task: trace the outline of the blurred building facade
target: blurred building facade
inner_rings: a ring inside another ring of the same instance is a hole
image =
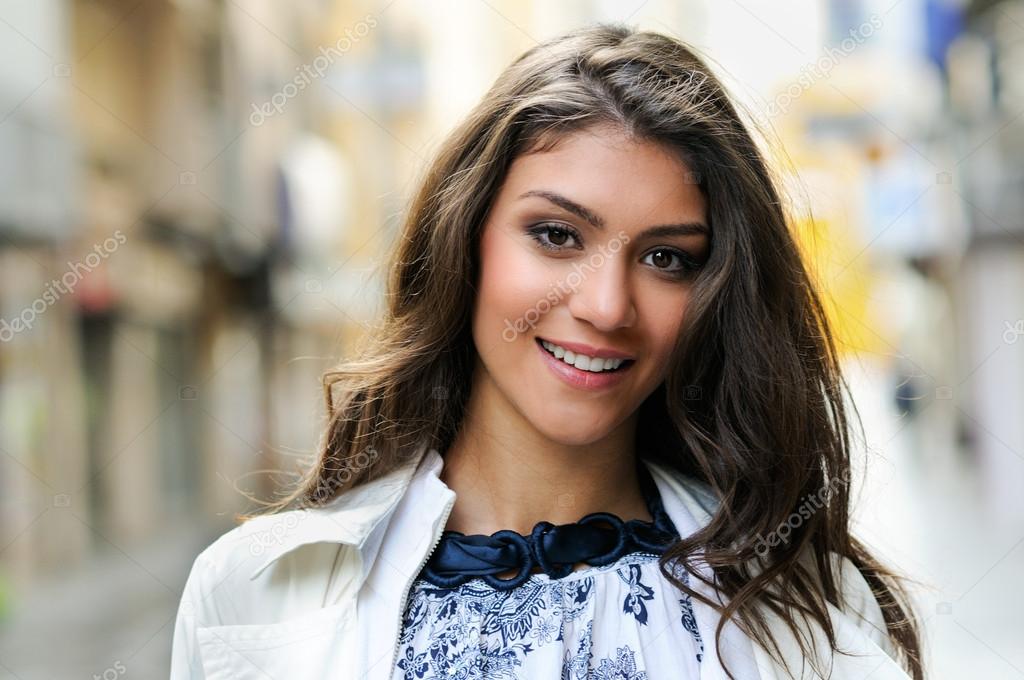
[[[344,289],[360,281],[339,266],[356,237],[345,225],[378,223],[380,206],[371,200],[386,173],[373,167],[361,194],[352,165],[324,136],[340,125],[352,136],[373,138],[377,157],[386,160],[389,144],[365,133],[372,121],[325,116],[311,97],[298,96],[297,63],[323,45],[329,59],[372,59],[373,42],[333,34],[335,26],[355,26],[369,14],[349,4],[337,14],[323,3],[119,2],[35,2],[6,17],[17,40],[3,40],[22,69],[5,69],[0,85],[10,112],[0,128],[5,148],[0,206],[0,273],[5,337],[0,349],[0,408],[4,511],[0,516],[5,576],[19,587],[100,551],[141,544],[173,526],[220,515],[222,529],[246,503],[238,487],[267,498],[271,478],[257,476],[247,488],[245,474],[281,464],[280,449],[309,454],[316,442],[321,357],[284,365],[278,358],[324,354],[369,316],[368,305],[334,305],[325,290],[360,301],[364,292]],[[320,212],[305,209],[311,197]]]

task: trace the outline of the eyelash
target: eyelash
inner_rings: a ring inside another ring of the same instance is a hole
[[[571,247],[552,244],[543,240],[542,235],[555,231],[562,232],[572,237],[577,243],[581,243],[581,239],[575,230],[565,225],[554,223],[542,223],[529,228],[528,232],[541,248],[550,251],[561,251]],[[664,269],[656,267],[654,268],[674,278],[683,279],[687,278],[700,269],[701,265],[695,261],[686,253],[674,248],[662,247],[648,253],[666,252],[676,256],[681,261],[681,268],[674,270]]]

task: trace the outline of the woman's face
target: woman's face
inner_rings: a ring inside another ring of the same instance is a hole
[[[664,381],[669,357],[682,325],[696,269],[707,258],[709,246],[704,200],[688,167],[667,149],[652,142],[630,140],[614,127],[599,125],[565,136],[551,151],[521,155],[513,162],[484,225],[480,247],[481,265],[473,324],[474,339],[484,373],[482,389],[492,389],[548,439],[570,445],[588,444],[603,438],[633,415],[645,398]],[[594,372],[595,364],[611,367],[613,356],[629,358],[617,369]],[[545,341],[561,347],[552,354],[542,346]]]

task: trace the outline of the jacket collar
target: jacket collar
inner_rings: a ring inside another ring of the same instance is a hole
[[[436,478],[444,488],[449,488],[438,478],[443,466],[443,459],[439,452],[423,443],[418,446],[411,457],[386,475],[344,492],[330,502],[321,507],[288,511],[284,525],[292,524],[288,531],[276,533],[274,544],[265,549],[262,559],[249,578],[254,580],[266,569],[282,557],[303,546],[323,542],[344,544],[357,547],[363,556],[364,569],[368,569],[380,544],[380,539],[402,497],[417,477]],[[664,466],[645,460],[659,489],[667,512],[681,533],[685,523],[692,532],[705,525],[716,510],[717,500],[706,484]]]
[[[282,557],[305,545],[324,542],[350,545],[358,548],[367,562],[366,550],[374,544],[379,544],[377,528],[382,530],[411,482],[427,453],[427,445],[421,444],[409,459],[384,476],[343,492],[330,502],[320,507],[287,511],[279,521],[288,531],[273,531],[276,541],[265,549],[262,560],[250,576],[250,580],[257,578],[262,572]],[[439,459],[441,455],[431,449]]]

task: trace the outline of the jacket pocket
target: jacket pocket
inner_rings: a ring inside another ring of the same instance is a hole
[[[223,625],[196,628],[196,634],[204,675],[207,680],[286,680],[290,678],[344,677],[346,659],[354,659],[355,633],[355,607],[351,605],[342,607],[330,607],[296,619],[269,624]]]

